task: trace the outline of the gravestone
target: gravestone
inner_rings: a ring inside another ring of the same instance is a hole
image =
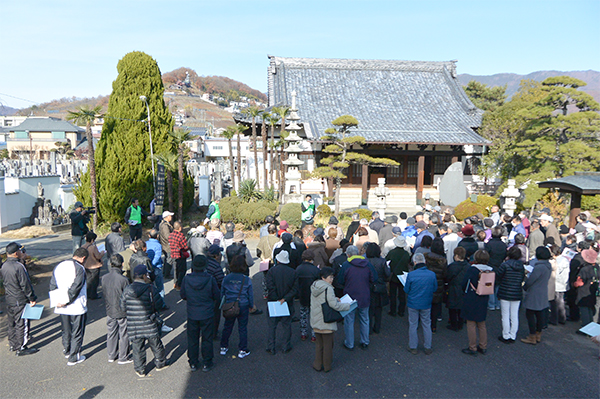
[[[444,205],[455,207],[461,202],[468,198],[468,189],[464,183],[464,179],[462,171],[462,162],[455,162],[447,168],[439,185],[440,199]]]

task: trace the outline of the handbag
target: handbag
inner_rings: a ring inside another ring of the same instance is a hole
[[[238,295],[238,296],[235,302],[231,302],[225,303],[222,306],[222,313],[224,318],[226,319],[230,319],[235,318],[239,315],[240,311],[239,304],[239,300],[245,281],[245,277],[242,281]]]
[[[322,303],[322,307],[323,319],[325,323],[331,323],[338,322],[342,320],[343,320],[343,316],[339,312],[329,306],[327,299],[327,288],[325,292],[325,301],[326,302]]]

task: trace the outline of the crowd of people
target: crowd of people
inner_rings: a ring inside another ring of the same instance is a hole
[[[300,339],[315,342],[314,370],[328,372],[332,369],[334,335],[343,319],[344,350],[368,350],[371,337],[382,331],[384,307],[390,317],[408,317],[408,352],[419,354],[419,323],[422,330],[424,354],[433,353],[433,336],[446,315],[446,328],[457,333],[466,325],[468,345],[461,352],[470,356],[486,354],[488,346],[487,312],[501,310],[502,328],[497,340],[508,345],[518,341],[520,308],[524,309],[528,330],[519,341],[533,346],[541,342],[543,330],[550,325],[578,322],[583,326],[597,319],[599,274],[598,267],[600,225],[588,212],[581,212],[573,229],[555,223],[547,208],[531,216],[525,210],[515,216],[501,213],[498,205],[491,208],[489,217],[478,214],[458,222],[450,210],[430,206],[410,217],[404,212],[382,218],[374,211],[368,221],[355,213],[345,233],[334,215],[325,228],[314,226],[314,204],[308,195],[302,206],[302,228],[291,232],[288,222],[266,217],[256,251],[262,276],[260,291],[264,300],[287,305],[289,316],[267,317],[267,353],[289,353],[292,349],[292,322],[299,321]],[[106,251],[98,251],[96,234],[74,222],[74,257],[58,264],[52,274],[49,288],[52,305],[61,318],[63,353],[70,367],[86,360],[81,351],[85,330],[88,300],[105,299],[108,361],[132,365],[138,376],[146,376],[146,346],[152,350],[157,372],[169,366],[161,336],[173,329],[163,322],[161,312],[166,309],[164,279],[174,278],[174,289],[187,304],[187,352],[190,371],[210,371],[214,366],[214,341],[219,341],[219,355],[226,355],[236,321],[238,328],[238,358],[249,356],[248,323],[250,316],[264,313],[254,302],[254,287],[250,269],[255,263],[242,231],[236,231],[234,223],[221,224],[218,198],[212,202],[204,224],[192,222],[187,236],[171,212],[165,211],[144,242],[135,228],[127,248],[118,223],[113,223],[104,244]],[[36,353],[37,349],[29,345],[29,320],[20,317],[26,304],[35,305],[37,299],[23,263],[23,247],[11,242],[6,248],[8,258],[1,270],[6,291],[10,349],[20,356]],[[147,215],[134,200],[127,216],[130,227],[141,225],[141,217]],[[97,291],[104,259],[110,271],[102,277],[102,297]],[[359,332],[358,346],[354,334],[357,319]],[[281,329],[283,342],[277,342],[277,328]],[[191,274],[186,268],[190,258]]]

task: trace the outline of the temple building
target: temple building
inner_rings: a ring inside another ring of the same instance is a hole
[[[441,62],[294,58],[269,56],[268,81],[268,93],[269,107],[291,104],[293,91],[300,119],[298,123],[302,128],[297,134],[309,143],[311,150],[300,154],[300,159],[306,160],[304,177],[300,189],[302,193],[321,191],[324,196],[332,196],[333,185],[324,181],[321,189],[308,175],[313,168],[320,165],[319,160],[329,155],[321,151],[326,144],[321,138],[333,120],[342,115],[351,115],[359,121],[359,126],[351,131],[366,138],[366,144],[352,149],[376,157],[391,158],[398,162],[400,166],[382,167],[363,165],[352,165],[345,172],[347,178],[342,181],[341,208],[348,208],[371,204],[376,199],[373,192],[379,178],[384,178],[391,194],[388,199],[389,209],[409,209],[427,193],[438,199],[437,186],[447,167],[456,161],[462,161],[466,182],[471,183],[479,158],[490,142],[477,134],[483,113],[469,99],[458,81],[455,61]]]

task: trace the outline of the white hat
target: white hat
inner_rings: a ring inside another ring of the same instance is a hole
[[[169,216],[171,216],[175,214],[169,211],[164,211],[162,215],[162,217],[163,219]]]
[[[404,236],[396,236],[393,240],[394,245],[397,247],[405,249],[407,252],[408,250],[408,245]]]
[[[286,251],[280,251],[275,258],[278,262],[278,263],[289,264],[290,262],[289,257],[289,253]]]
[[[550,216],[546,214],[542,214],[540,217],[540,220],[544,220],[549,222],[552,223],[553,221],[553,217]]]

